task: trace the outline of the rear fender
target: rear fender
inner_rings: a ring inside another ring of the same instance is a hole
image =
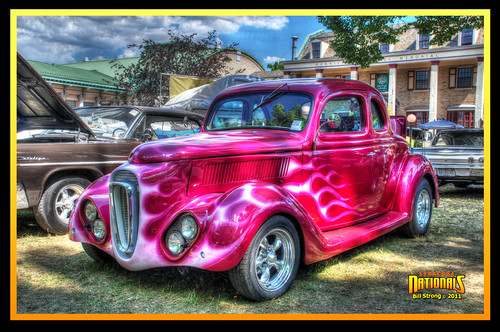
[[[439,196],[437,178],[431,163],[423,156],[419,154],[412,154],[407,156],[400,169],[398,182],[395,189],[395,193],[393,203],[391,210],[406,213],[410,216],[413,214],[413,199],[420,181],[424,178],[426,178],[432,188],[434,201],[434,205],[438,207]]]

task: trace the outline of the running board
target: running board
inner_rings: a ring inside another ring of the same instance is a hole
[[[346,227],[329,231],[323,232],[324,239],[323,246],[323,252],[325,255],[322,259],[328,258],[361,245],[381,236],[405,224],[409,220],[407,212],[405,213],[390,211],[378,217],[361,223]]]

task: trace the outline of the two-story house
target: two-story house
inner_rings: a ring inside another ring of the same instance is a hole
[[[410,28],[407,32],[399,37],[399,42],[393,45],[384,44],[380,46],[385,59],[364,69],[346,63],[335,55],[329,44],[334,34],[322,30],[309,34],[302,44],[293,60],[284,62],[284,77],[339,77],[360,80],[377,88],[386,99],[391,115],[401,115],[416,114],[418,124],[440,119],[445,119],[462,125],[468,128],[481,127],[484,120],[484,30],[467,29],[456,35],[450,42],[440,46],[430,45],[429,42],[432,36],[419,34],[416,29]]]

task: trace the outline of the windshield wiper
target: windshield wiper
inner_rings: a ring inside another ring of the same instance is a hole
[[[283,83],[283,84],[273,91],[268,95],[256,106],[252,109],[252,112],[259,108],[265,104],[272,100],[277,96],[279,95],[278,90],[285,86],[287,86],[287,83]]]

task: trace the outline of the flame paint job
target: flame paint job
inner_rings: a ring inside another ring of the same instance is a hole
[[[433,188],[436,207],[438,203],[437,181],[432,166],[423,156],[409,154],[407,141],[393,134],[389,124],[383,130],[373,130],[369,102],[376,101],[383,110],[385,123],[390,123],[382,98],[375,89],[359,81],[329,79],[287,80],[287,90],[307,93],[313,97],[314,104],[307,127],[299,132],[265,129],[237,129],[211,132],[204,129],[198,135],[161,140],[140,145],[129,155],[129,161],[114,171],[128,170],[137,176],[139,191],[139,225],[137,241],[133,255],[126,259],[119,257],[111,241],[108,185],[110,176],[106,176],[96,181],[82,193],[70,221],[70,238],[75,241],[90,243],[111,255],[125,268],[135,270],[164,266],[189,266],[216,271],[229,270],[239,263],[258,229],[267,219],[276,214],[285,215],[293,221],[303,242],[305,264],[309,264],[327,258],[371,240],[408,222],[412,213],[414,193],[421,179],[426,176]],[[321,111],[328,100],[343,95],[355,96],[363,102],[363,110],[368,124],[361,132],[329,134],[318,131]],[[184,253],[176,257],[172,256],[166,248],[164,238],[169,227],[182,213],[190,213],[199,224],[199,232],[196,239]],[[85,226],[83,207],[88,198],[95,203],[107,229],[107,237],[98,243]],[[274,91],[282,82],[270,81],[232,87],[223,91],[215,100],[234,94],[256,91]]]

